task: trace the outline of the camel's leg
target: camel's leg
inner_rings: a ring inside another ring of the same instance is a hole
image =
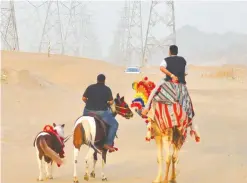
[[[172,171],[171,180],[172,182],[176,182],[176,166],[178,161],[178,157],[179,149],[175,147],[177,146],[173,145],[174,153],[173,151],[172,160]]]
[[[162,138],[163,144],[164,150],[165,148],[166,156],[166,167],[165,176],[164,183],[168,183],[169,168],[170,166],[172,156],[171,151],[172,146],[171,141],[169,138],[171,138],[166,136]]]
[[[84,176],[84,180],[88,181],[89,179],[89,162],[90,158],[92,158],[93,153],[94,155],[94,149],[90,148],[89,149],[89,150],[87,154],[85,159],[86,167],[86,171]]]
[[[106,157],[107,151],[105,150],[103,150],[102,155],[102,171],[101,175],[102,177],[102,181],[107,181],[107,177],[105,176],[104,169],[106,162]]]
[[[74,176],[73,174],[74,179],[74,183],[78,183],[79,181],[78,182],[77,171],[77,160],[80,148],[78,148],[74,147]]]
[[[162,137],[160,136],[156,136],[155,139],[157,147],[157,155],[158,169],[158,173],[156,179],[152,182],[155,183],[160,183],[162,181],[163,165],[163,150]]]
[[[53,179],[52,172],[52,163],[51,162],[49,163],[45,163],[46,169],[46,178],[49,179]]]
[[[97,161],[97,152],[94,152],[93,157],[93,169],[90,175],[90,177],[95,178],[95,169]]]

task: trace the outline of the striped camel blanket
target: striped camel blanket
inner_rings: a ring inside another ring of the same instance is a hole
[[[168,128],[178,127],[183,135],[185,140],[187,132],[187,128],[191,126],[192,132],[196,133],[193,128],[192,120],[195,115],[191,99],[188,91],[186,85],[177,83],[169,82],[164,82],[159,88],[156,94],[153,99],[150,107],[149,112],[145,121],[147,124],[149,129],[147,135],[146,140],[152,139],[154,135],[150,129],[151,123],[155,121],[163,134]],[[136,92],[134,100],[132,102],[131,107],[137,108],[138,114],[144,108],[151,91],[156,86],[146,78],[141,81],[133,83],[132,87]],[[196,141],[200,141],[199,137],[196,137]]]

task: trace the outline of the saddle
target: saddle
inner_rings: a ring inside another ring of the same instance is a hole
[[[96,141],[100,139],[102,136],[103,135],[106,137],[108,133],[108,131],[109,125],[98,115],[95,113],[91,112],[87,114],[89,115],[87,116],[90,116],[94,118],[96,123],[96,131],[98,132],[103,131],[104,133],[104,134],[97,133],[96,135],[96,139],[95,139]]]
[[[107,138],[109,125],[98,115],[92,112],[88,113],[88,116],[94,117],[96,124],[96,131],[95,144],[98,149],[102,149],[106,138]],[[119,148],[115,148],[116,152],[118,149]],[[113,151],[108,151],[111,152]],[[117,138],[117,135],[116,136]]]
[[[88,116],[94,117],[96,121],[100,124],[102,128],[106,128],[110,126],[98,115],[95,113],[91,112],[87,114],[90,115]]]

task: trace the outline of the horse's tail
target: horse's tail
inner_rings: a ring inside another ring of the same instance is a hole
[[[82,145],[86,143],[85,135],[85,131],[81,123],[80,123],[76,124],[76,125],[74,129],[73,136],[73,143],[75,147],[79,149],[81,146]]]
[[[36,136],[33,142],[33,147],[35,147],[37,138],[38,136],[41,132],[39,132]]]
[[[40,135],[40,140],[38,142],[40,146],[40,147],[46,156],[50,157],[50,158],[58,164],[60,165],[64,163],[63,162],[62,160],[58,155],[58,154],[49,147],[46,142],[45,137],[41,136]]]

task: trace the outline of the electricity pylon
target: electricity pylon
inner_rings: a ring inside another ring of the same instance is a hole
[[[1,38],[2,48],[0,49],[7,50],[19,50],[19,44],[17,28],[16,21],[15,13],[14,2],[11,0],[7,2],[1,2]]]

